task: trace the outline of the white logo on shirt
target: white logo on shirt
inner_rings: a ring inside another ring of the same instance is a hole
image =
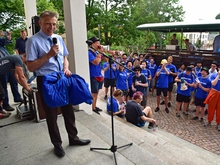
[[[3,60],[0,64],[1,65],[2,65],[6,64],[10,62],[9,60]]]

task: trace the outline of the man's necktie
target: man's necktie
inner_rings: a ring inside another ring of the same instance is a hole
[[[53,47],[53,42],[51,37],[50,36],[47,40],[49,41],[51,47],[52,45]]]
[[[59,70],[63,69],[61,67],[61,65],[60,59],[57,53],[56,57],[54,57],[57,62],[59,66]],[[48,40],[52,48],[53,44],[54,46],[52,38],[50,37],[46,40]]]

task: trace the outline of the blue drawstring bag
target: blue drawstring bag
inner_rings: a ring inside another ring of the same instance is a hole
[[[71,84],[69,94],[70,103],[72,103],[72,105],[76,105],[80,104],[84,102],[88,104],[92,104],[92,96],[90,91],[88,87],[88,85],[83,78],[76,74],[72,74],[68,79],[69,82],[67,83]]]
[[[53,72],[53,73],[45,75],[43,79],[43,95],[45,102],[49,107],[53,108],[62,106],[66,105],[70,103],[73,105],[77,105],[82,103],[84,102],[88,104],[92,104],[92,96],[87,84],[83,78],[76,74],[72,74],[71,76],[67,77],[65,76],[63,72]]]
[[[69,103],[69,95],[68,93],[69,89],[69,85],[67,79],[67,77],[61,72],[53,72],[53,73],[45,75],[43,79],[43,95],[45,102],[49,107],[54,108],[66,105]]]

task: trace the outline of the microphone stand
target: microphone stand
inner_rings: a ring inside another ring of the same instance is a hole
[[[113,108],[113,96],[112,92],[113,90],[113,86],[111,86],[110,91],[110,97],[111,107],[110,105],[111,111],[111,119],[112,135],[112,144],[110,148],[95,148],[91,147],[90,149],[91,151],[96,150],[108,150],[112,152],[113,152],[114,159],[115,163],[115,165],[117,165],[117,161],[116,158],[115,153],[117,150],[118,149],[129,146],[133,145],[133,143],[131,143],[118,147],[119,146],[115,145],[114,132],[114,125]],[[89,48],[98,52],[103,56],[109,59],[110,71],[110,78],[112,78],[112,63],[114,62],[122,66],[124,66],[124,65],[116,61],[109,56],[99,51],[92,47]],[[131,70],[126,67],[124,67],[128,70],[132,72],[135,72]]]

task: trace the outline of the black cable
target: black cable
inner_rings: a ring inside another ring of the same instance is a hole
[[[0,125],[0,129],[1,128],[15,124],[23,122],[27,120],[29,120],[27,119],[29,118],[18,121],[7,124],[3,125]]]

